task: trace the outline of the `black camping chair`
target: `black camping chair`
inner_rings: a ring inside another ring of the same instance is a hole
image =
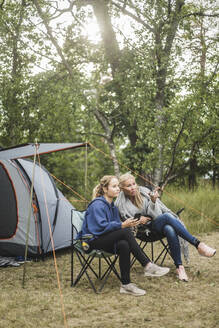
[[[71,255],[71,286],[73,287],[77,285],[77,284],[84,275],[86,276],[91,286],[95,293],[100,293],[102,290],[111,272],[113,272],[117,278],[121,281],[120,276],[116,269],[115,265],[118,259],[118,255],[109,253],[99,250],[93,250],[89,252],[89,249],[87,249],[89,246],[85,241],[76,239],[77,234],[81,231],[82,226],[85,215],[85,211],[81,212],[82,211],[72,210],[71,220],[72,224]],[[76,254],[78,261],[80,265],[80,269],[79,273],[77,273],[74,279],[75,265],[74,254]],[[93,279],[99,281],[99,285],[100,286],[96,287]],[[93,262],[97,259],[97,265],[95,266]],[[102,262],[106,264],[103,269]]]
[[[147,227],[144,231],[145,232],[137,231],[136,236],[136,238],[140,241],[139,245],[151,262],[156,263],[160,262],[159,264],[162,266],[168,254],[172,259],[171,254],[169,248],[168,242],[163,238],[161,239],[159,235],[154,232],[150,232],[150,230],[147,231]],[[156,248],[157,249],[156,245],[154,244],[157,242],[161,247],[156,254],[155,249]],[[132,256],[131,262],[131,266],[133,266],[137,258],[133,257]],[[184,209],[185,208],[182,208],[175,213],[178,217],[180,214]],[[150,251],[147,250],[147,254],[146,251],[146,247],[149,243],[150,245]]]

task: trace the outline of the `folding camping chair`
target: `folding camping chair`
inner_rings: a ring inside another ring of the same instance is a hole
[[[81,212],[82,211],[72,210],[71,220],[72,224],[71,243],[71,287],[76,286],[77,284],[84,275],[86,276],[89,282],[95,293],[100,293],[109,277],[112,271],[121,282],[120,276],[116,269],[115,265],[118,259],[118,255],[109,253],[99,250],[94,250],[90,251],[85,249],[83,245],[83,240],[76,239],[77,234],[81,231],[82,226],[85,215],[85,211]],[[74,258],[74,254],[76,254],[81,269],[74,279],[75,263]],[[95,278],[99,283],[99,287],[97,288],[93,280]],[[93,265],[96,258],[97,260],[97,266]],[[103,269],[102,262],[107,265]],[[92,273],[92,278],[90,277]]]
[[[150,260],[152,262],[157,263],[160,259],[160,265],[162,266],[168,254],[172,259],[171,254],[169,248],[168,242],[163,238],[161,239],[159,235],[153,232],[148,234],[144,232],[145,233],[141,233],[137,232],[136,237],[140,242],[139,243],[140,248],[141,246],[142,251],[144,251],[146,255]],[[161,250],[155,255],[155,245],[156,241],[161,246]],[[135,263],[136,259],[132,256],[131,263],[131,267]],[[150,245],[150,254],[148,251],[146,254],[146,247],[149,243]],[[177,216],[185,209],[183,208],[182,208],[176,212]]]

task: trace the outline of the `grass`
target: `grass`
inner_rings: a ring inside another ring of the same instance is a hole
[[[119,281],[111,275],[102,293],[96,296],[85,278],[74,288],[70,288],[70,252],[57,256],[57,262],[66,319],[67,325],[64,324],[61,301],[53,258],[48,258],[44,261],[26,263],[26,271],[25,288],[22,288],[23,266],[16,268],[11,267],[5,268],[0,268],[1,282],[0,305],[0,328],[86,328],[90,327],[95,328],[143,327],[152,328],[218,328],[219,316],[218,306],[219,302],[219,258],[218,254],[210,259],[200,257],[194,247],[190,246],[190,263],[186,269],[190,280],[187,284],[176,280],[174,264],[169,256],[165,261],[165,265],[171,268],[169,275],[159,278],[143,278],[142,269],[137,262],[132,269],[131,274],[132,281],[148,291],[144,297],[136,297],[119,294]],[[176,211],[180,207],[185,206],[182,218],[189,230],[193,232],[196,236],[211,246],[219,249],[219,237],[218,226],[212,223],[207,217],[218,223],[218,216],[219,204],[216,192],[206,188],[193,193],[186,191],[175,192],[174,190],[168,190],[173,196],[182,201],[181,205],[172,197],[164,193],[163,199],[166,205]],[[198,213],[192,210],[191,208],[198,209]],[[77,263],[76,270],[80,267]],[[159,246],[155,245],[157,251]]]
[[[66,318],[67,326],[64,325],[59,292],[53,258],[49,258],[44,261],[26,263],[26,273],[25,288],[22,288],[23,266],[16,268],[10,267],[1,269],[0,320],[0,328],[54,328],[69,327],[73,328],[84,327],[98,328],[102,327],[111,328],[123,327],[174,328],[188,327],[193,328],[218,328],[219,316],[218,308],[219,300],[219,277],[218,273],[219,261],[218,254],[209,260],[199,256],[194,248],[190,247],[191,262],[187,269],[190,280],[188,284],[177,281],[173,264],[171,259],[167,258],[165,264],[172,268],[169,274],[160,278],[143,278],[142,269],[137,262],[132,269],[131,280],[147,290],[147,294],[142,297],[135,297],[119,294],[119,281],[111,275],[102,293],[98,295],[94,294],[85,277],[75,288],[70,288],[70,252],[57,256],[57,261]],[[219,249],[219,240],[217,231],[212,233],[197,235],[205,242]]]
[[[175,212],[180,208],[184,207],[185,209],[180,216],[191,233],[195,234],[196,233],[208,232],[217,230],[219,227],[219,215],[218,217],[219,209],[219,188],[213,189],[208,185],[200,187],[194,192],[184,189],[181,190],[172,188],[167,188],[162,196],[162,200],[167,207],[171,208]]]

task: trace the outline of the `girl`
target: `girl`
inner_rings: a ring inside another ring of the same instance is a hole
[[[96,249],[102,250],[111,253],[115,253],[119,255],[119,263],[121,275],[121,280],[122,284],[120,288],[120,293],[130,294],[136,296],[144,295],[146,291],[137,287],[137,286],[130,281],[130,253],[132,253],[144,268],[144,276],[162,276],[169,272],[169,268],[160,267],[155,264],[151,263],[139,246],[130,228],[139,225],[138,219],[134,220],[133,218],[128,219],[124,222],[121,222],[118,209],[114,204],[113,199],[118,196],[120,191],[118,179],[114,176],[109,175],[103,177],[95,188],[93,192],[94,199],[88,206],[82,228],[82,230],[78,237],[81,238],[86,235],[91,250]]]

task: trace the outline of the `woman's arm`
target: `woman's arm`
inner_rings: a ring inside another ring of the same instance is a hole
[[[121,228],[121,221],[115,217],[116,218],[112,217],[110,219],[110,212],[107,208],[105,204],[101,202],[96,202],[89,206],[89,207],[86,214],[87,226],[88,229],[93,235],[98,236],[111,231],[117,230]]]

